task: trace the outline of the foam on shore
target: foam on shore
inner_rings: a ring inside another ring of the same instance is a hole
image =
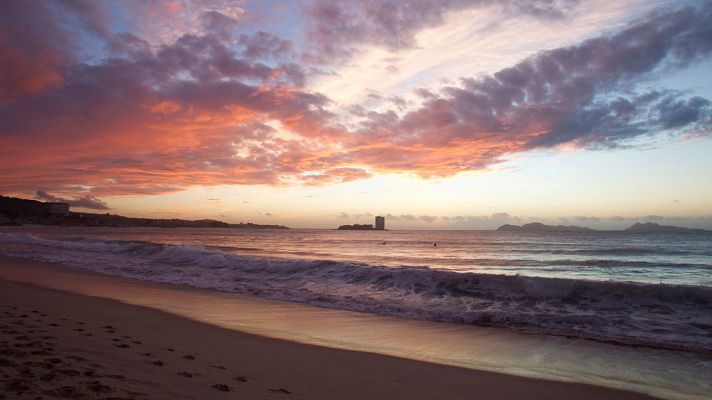
[[[539,378],[587,383],[643,392],[670,399],[704,399],[712,388],[707,378],[712,370],[712,362],[709,358],[691,353],[605,344],[578,339],[537,335],[523,335],[509,330],[411,320],[341,310],[318,308],[300,304],[266,300],[253,297],[151,283],[71,271],[56,265],[2,257],[0,278],[33,283],[42,286],[92,296],[109,298],[132,304],[151,307],[198,321],[259,335],[324,346],[377,353],[468,368]]]
[[[100,239],[55,240],[27,234],[0,233],[1,252],[8,255],[30,257],[113,275],[148,281],[188,285],[193,287],[348,310],[417,319],[509,328],[522,332],[567,336],[632,345],[676,349],[712,354],[712,314],[708,311],[712,303],[712,287],[589,280],[488,274],[408,266],[395,267],[323,260],[286,260],[228,253],[211,247]]]

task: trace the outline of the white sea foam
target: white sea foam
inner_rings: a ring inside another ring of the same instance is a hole
[[[130,278],[188,285],[234,293],[249,294],[267,298],[301,302],[323,306],[429,320],[507,327],[526,332],[565,335],[626,343],[679,348],[712,353],[712,287],[699,286],[637,283],[474,273],[412,266],[388,266],[321,260],[292,260],[257,257],[224,252],[212,247],[152,243],[144,241],[101,240],[97,239],[52,240],[29,234],[0,233],[0,252],[9,255],[37,258]]]

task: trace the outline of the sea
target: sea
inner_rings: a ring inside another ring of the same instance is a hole
[[[587,339],[601,342],[675,350],[712,356],[712,233],[636,233],[615,231],[561,232],[434,231],[251,230],[212,228],[103,228],[26,226],[0,228],[0,254],[55,262],[100,273],[141,280],[176,284],[278,300],[413,319],[506,328],[519,332]]]

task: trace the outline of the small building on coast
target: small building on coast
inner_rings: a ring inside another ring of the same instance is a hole
[[[385,217],[381,216],[376,216],[375,219],[375,229],[378,230],[385,230]]]

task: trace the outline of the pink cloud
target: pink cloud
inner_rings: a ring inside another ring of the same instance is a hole
[[[6,15],[23,16],[46,26],[47,30],[28,29],[2,16],[0,48],[8,56],[3,66],[0,112],[0,192],[31,193],[38,187],[62,196],[71,196],[79,184],[93,196],[163,193],[198,185],[237,184],[323,184],[364,179],[380,172],[407,172],[430,178],[486,168],[510,154],[539,148],[574,147],[611,147],[652,132],[710,132],[712,109],[709,100],[683,93],[662,90],[643,92],[634,90],[646,77],[709,57],[712,52],[712,7],[705,5],[650,16],[613,35],[591,39],[574,46],[542,52],[487,77],[461,79],[460,84],[423,92],[422,105],[399,114],[354,108],[353,130],[339,124],[328,109],[330,98],[307,88],[312,66],[296,63],[300,56],[290,41],[268,33],[225,34],[222,17],[209,13],[205,23],[220,29],[181,34],[158,46],[154,40],[134,34],[108,32],[105,13],[93,8],[62,11],[81,15],[83,35],[91,32],[106,45],[107,57],[88,63],[80,57],[65,25],[41,2],[12,2]],[[386,23],[393,17],[388,1],[375,8],[359,3],[350,11],[319,2],[314,16],[337,21],[347,12],[357,12],[368,29],[344,40],[371,43],[370,34],[388,34]],[[433,21],[413,21],[402,33],[403,41],[422,28],[438,23],[444,13],[467,6],[462,3],[434,2]],[[188,12],[180,2],[156,11],[161,15]],[[414,16],[433,8],[417,1],[407,11]],[[520,11],[548,10],[544,1],[537,9]],[[556,6],[546,15],[556,16]],[[395,99],[406,110],[407,104]]]

